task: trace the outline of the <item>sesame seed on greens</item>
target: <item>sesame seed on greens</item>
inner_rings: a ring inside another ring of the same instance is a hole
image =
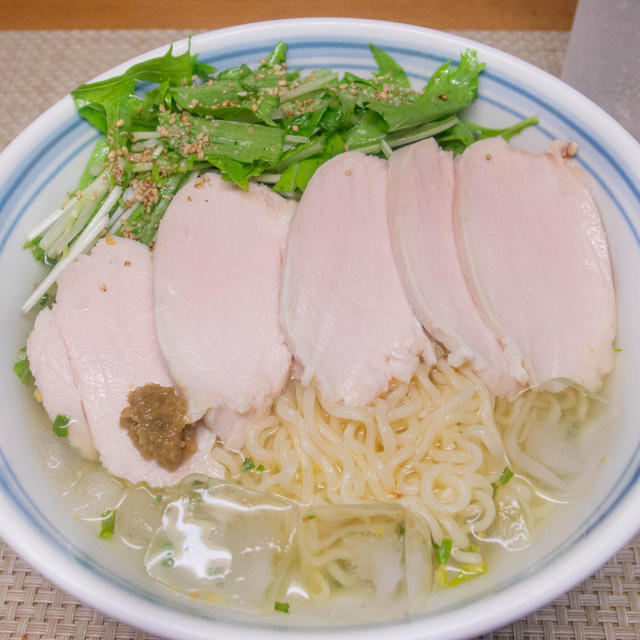
[[[189,48],[182,54],[173,55],[173,46],[162,56],[137,63],[120,76],[80,86],[71,93],[78,113],[102,133],[80,178],[76,194],[33,229],[24,244],[38,260],[54,268],[23,306],[25,313],[42,298],[66,266],[107,232],[141,241],[153,249],[158,226],[173,196],[193,174],[217,170],[223,178],[246,190],[251,181],[263,182],[286,197],[299,198],[318,167],[335,155],[351,149],[388,158],[394,149],[433,136],[442,148],[459,153],[477,139],[500,135],[507,139],[538,121],[534,116],[504,129],[491,129],[464,121],[459,113],[477,97],[478,77],[484,67],[473,50],[464,51],[457,66],[449,62],[438,67],[421,90],[412,87],[404,70],[389,54],[371,44],[370,49],[379,70],[367,78],[328,69],[316,69],[306,74],[287,65],[287,45],[281,41],[253,68],[245,64],[220,71],[199,61]]]

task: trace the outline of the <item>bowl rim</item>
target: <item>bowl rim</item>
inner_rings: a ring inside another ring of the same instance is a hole
[[[108,583],[76,562],[71,568],[62,544],[47,540],[30,525],[24,513],[11,503],[4,492],[0,492],[0,511],[7,516],[0,518],[0,533],[5,541],[41,573],[77,598],[118,619],[165,637],[167,633],[176,638],[208,637],[212,631],[224,632],[230,639],[244,638],[249,629],[257,638],[274,638],[286,633],[291,637],[359,638],[393,630],[397,637],[412,638],[433,637],[449,639],[468,637],[470,621],[474,623],[473,635],[478,635],[514,620],[544,605],[588,576],[628,541],[640,529],[640,513],[632,507],[640,502],[639,467],[616,499],[565,555],[511,586],[508,592],[501,590],[479,598],[464,607],[464,620],[457,609],[434,615],[422,614],[405,619],[315,630],[310,628],[272,625],[268,628],[224,619],[195,619],[186,611],[166,610],[141,598],[134,601],[117,585]],[[247,23],[201,33],[191,38],[192,48],[196,51],[209,40],[247,33],[291,28],[313,30],[357,25],[361,29],[384,29],[389,39],[408,33],[421,34],[434,43],[474,47],[485,59],[499,60],[521,70],[530,78],[561,91],[565,98],[578,103],[588,116],[607,126],[607,134],[622,156],[640,168],[640,144],[610,116],[587,98],[557,78],[524,61],[484,44],[449,33],[402,23],[354,18],[298,18]],[[66,96],[42,114],[9,144],[0,156],[0,185],[6,179],[14,160],[28,153],[49,121],[63,116],[73,106],[70,96]],[[165,53],[167,44],[134,57],[97,76],[94,81],[120,73],[133,63]],[[174,51],[186,51],[188,38],[174,42]]]

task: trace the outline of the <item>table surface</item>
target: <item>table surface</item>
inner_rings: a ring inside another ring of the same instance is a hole
[[[20,91],[2,92],[0,96],[0,151],[37,116],[76,86],[113,66],[149,49],[188,35],[187,31],[166,30],[84,31],[0,31],[0,67],[4,86],[20,87]],[[640,534],[592,576],[566,594],[528,616],[482,637],[497,640],[525,639],[584,640],[631,640],[640,638]],[[0,541],[0,640],[17,638],[49,640],[55,638],[153,640],[152,636],[101,614],[56,587],[36,572]],[[567,31],[456,31],[455,33],[479,40],[521,57],[558,76],[568,41]]]
[[[183,0],[177,3],[166,0],[140,0],[124,3],[120,0],[102,0],[95,2],[76,0],[1,0],[0,5],[0,23],[3,29],[125,29],[143,25],[145,29],[196,28],[207,30],[261,20],[310,16],[323,17],[357,17],[404,22],[439,29],[517,29],[570,30],[578,0],[464,0],[464,2],[447,0],[351,0],[273,0],[266,2],[248,2],[244,0]]]

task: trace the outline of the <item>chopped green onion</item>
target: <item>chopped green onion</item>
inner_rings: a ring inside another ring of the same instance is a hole
[[[161,503],[163,499],[163,496],[161,495],[157,495],[155,496],[155,500],[157,503]]]
[[[487,570],[486,562],[482,562],[477,564],[463,564],[458,568],[456,570],[456,574],[452,579],[447,582],[448,586],[454,586],[472,577],[484,574]]]
[[[614,352],[622,352],[623,350],[624,349],[618,348],[614,348]]]
[[[172,552],[167,552],[169,553],[166,553],[161,561],[161,565],[165,567],[170,568],[174,566],[175,562],[174,557]]]
[[[433,544],[435,552],[437,562],[439,565],[443,565],[447,564],[451,554],[452,548],[452,540],[447,538],[443,538],[441,545]]]
[[[41,298],[39,302],[40,306],[42,307],[46,306],[47,303],[49,298],[49,294],[47,293],[45,293]]]
[[[263,464],[259,464],[256,469],[258,472],[262,472],[265,471],[265,468]]]
[[[304,521],[308,521],[312,520],[316,518],[316,515],[314,514],[309,514],[303,518]]]
[[[111,538],[114,532],[115,527],[116,513],[117,509],[109,509],[101,514],[101,530],[99,534],[99,538],[106,539]]]
[[[26,355],[26,348],[22,348],[18,353],[18,358],[13,367],[14,372],[22,383],[27,386],[31,386],[33,384],[34,380],[32,373],[30,369],[29,361]]]
[[[53,422],[52,428],[55,435],[59,437],[68,437],[68,433],[70,420],[69,416],[63,415],[57,415]]]
[[[437,586],[443,588],[448,586],[447,580],[446,567],[443,565],[439,565],[435,571],[434,576],[435,582]]]
[[[290,607],[289,603],[277,602],[275,602],[274,606],[274,610],[280,612],[289,614],[287,613],[291,612],[289,611]]]
[[[251,459],[247,458],[245,458],[242,464],[242,470],[243,472],[247,472],[255,468],[255,464]]]
[[[477,564],[462,564],[458,567],[454,566],[447,566],[441,565],[436,569],[434,577],[437,586],[442,588],[455,586],[473,577],[486,573],[488,564],[484,561]],[[452,577],[448,576],[453,573]]]
[[[498,486],[507,484],[514,474],[508,467],[505,467],[500,477],[497,482],[492,483],[493,492],[493,496],[495,496]]]

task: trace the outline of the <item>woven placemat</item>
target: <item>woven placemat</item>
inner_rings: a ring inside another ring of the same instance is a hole
[[[134,31],[0,32],[0,67],[4,86],[13,87],[13,91],[0,93],[0,151],[37,116],[76,86],[105,70],[151,48],[188,35],[186,31]],[[640,638],[640,534],[594,575],[566,594],[528,616],[482,637],[488,640],[538,639],[569,640],[630,640]],[[153,640],[155,637],[110,618],[79,602],[37,573],[0,541],[0,640],[21,639]],[[484,42],[525,59],[558,76],[569,36],[563,32],[499,32],[464,31],[456,33]]]

